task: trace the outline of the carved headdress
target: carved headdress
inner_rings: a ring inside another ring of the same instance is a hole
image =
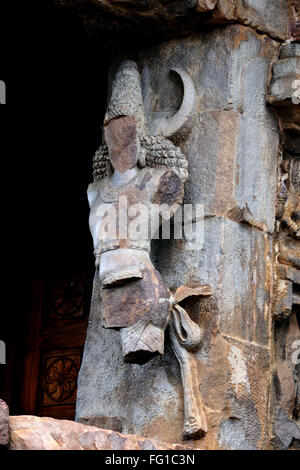
[[[142,87],[140,75],[136,64],[132,60],[128,60],[121,63],[113,82],[112,87],[112,91],[110,100],[104,120],[104,125],[106,125],[114,118],[122,116],[133,116],[136,118],[139,128],[143,130],[145,123],[144,108],[142,94]]]
[[[153,116],[152,122],[147,123],[149,127],[147,127],[143,100],[141,77],[136,64],[132,60],[128,60],[121,63],[112,84],[112,91],[110,100],[104,120],[106,126],[112,119],[122,116],[135,116],[139,130],[139,137],[141,145],[141,157],[139,161],[140,166],[159,167],[170,167],[184,182],[188,177],[187,169],[188,163],[180,148],[174,145],[167,137],[175,136],[178,132],[187,132],[193,119],[196,103],[196,94],[193,82],[187,73],[179,69],[173,69],[173,71],[180,76],[184,86],[184,91],[183,100],[180,108],[176,114],[169,118]],[[98,181],[111,172],[107,145],[102,145],[96,152],[94,158],[93,171],[94,181]]]

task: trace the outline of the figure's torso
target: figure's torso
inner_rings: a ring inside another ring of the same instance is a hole
[[[167,168],[144,168],[126,184],[119,186],[114,185],[111,176],[107,176],[98,182],[89,185],[88,192],[90,207],[90,216],[89,221],[96,254],[100,255],[104,252],[120,248],[132,248],[143,249],[149,252],[151,239],[159,227],[160,221],[160,207],[162,203],[167,204],[170,209],[166,216],[171,218],[178,206],[182,202],[183,192],[183,184],[179,177],[171,170]]]

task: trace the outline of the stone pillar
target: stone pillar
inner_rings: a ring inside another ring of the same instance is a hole
[[[205,299],[187,300],[185,307],[204,332],[204,345],[196,355],[199,383],[208,423],[208,433],[204,438],[190,442],[191,447],[202,449],[263,449],[268,447],[270,435],[271,377],[273,346],[273,331],[271,311],[273,268],[273,238],[277,181],[277,158],[279,139],[277,120],[266,104],[266,93],[271,74],[271,66],[279,51],[279,42],[246,26],[229,25],[214,28],[211,32],[195,33],[185,38],[171,40],[135,51],[140,69],[147,65],[150,69],[157,110],[171,109],[171,103],[180,103],[182,92],[178,83],[172,80],[169,72],[171,67],[180,67],[191,75],[197,90],[197,108],[194,125],[190,133],[178,142],[189,162],[189,178],[185,185],[185,204],[204,204],[204,246],[198,250],[187,250],[184,240],[156,241],[154,245],[154,261],[171,291],[182,285],[207,284],[212,286],[214,295]],[[171,350],[167,336],[165,354],[143,365],[123,364],[119,331],[102,329],[99,320],[99,283],[96,275],[95,280],[88,331],[78,387],[76,420],[128,433],[157,438],[172,443],[182,441],[183,412],[183,392],[179,366]]]

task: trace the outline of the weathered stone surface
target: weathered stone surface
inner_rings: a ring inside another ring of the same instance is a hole
[[[217,0],[197,0],[196,5],[196,11],[202,12],[212,10],[214,9],[217,3]]]
[[[270,328],[271,320],[269,306],[270,258],[272,250],[270,238],[259,231],[222,218],[208,218],[206,222],[204,248],[199,251],[185,251],[183,246],[179,251],[178,241],[174,246],[165,240],[159,252],[158,264],[165,278],[172,287],[195,281],[204,284],[210,283],[215,293],[212,299],[191,301],[188,306],[193,319],[197,321],[204,332],[203,346],[197,357],[198,370],[200,374],[201,391],[208,420],[208,435],[196,444],[199,448],[229,447],[254,448],[266,445],[266,417],[268,402],[268,380]],[[180,442],[183,417],[183,400],[178,366],[168,346],[164,356],[153,360],[144,366],[131,366],[122,364],[119,332],[102,330],[98,323],[99,308],[95,301],[92,306],[89,330],[83,362],[84,366],[80,373],[77,406],[77,419],[90,415],[116,416],[123,421],[123,432],[130,432],[159,437],[168,442]],[[241,400],[244,411],[239,418],[238,432],[229,438],[231,425],[236,426],[228,413],[227,394],[233,395],[237,389],[237,396],[231,400]],[[226,422],[224,431],[218,436],[218,427],[223,418]],[[245,429],[243,442],[234,440],[241,430]],[[224,357],[228,357],[228,366],[224,366]],[[97,281],[93,298],[97,298]],[[94,364],[101,364],[96,372]],[[246,300],[252,298],[248,306]],[[249,320],[254,316],[255,322]]]
[[[196,90],[193,81],[187,72],[178,68],[170,69],[179,76],[183,85],[183,98],[179,109],[172,117],[158,116],[150,103],[146,114],[142,96],[151,96],[152,89],[149,78],[147,87],[143,90],[140,73],[135,61],[121,61],[113,81],[111,95],[104,120],[104,144],[95,155],[100,171],[94,175],[94,182],[88,187],[88,197],[91,211],[89,220],[101,285],[100,300],[103,327],[120,329],[123,359],[127,363],[144,364],[158,354],[164,354],[164,333],[168,323],[172,349],[180,365],[184,395],[184,417],[183,438],[196,440],[207,433],[206,419],[198,386],[197,369],[193,353],[201,347],[202,333],[197,323],[193,321],[183,307],[177,304],[159,273],[154,267],[149,256],[151,249],[150,240],[156,232],[162,218],[166,222],[179,207],[183,199],[188,163],[183,153],[168,138],[186,135],[190,129],[196,109]],[[185,291],[185,297],[199,295],[199,290]],[[148,221],[152,221],[156,214],[155,229],[149,228]],[[108,217],[114,226],[104,230],[109,224]],[[119,206],[119,217],[116,216],[116,205]],[[120,205],[123,209],[120,216]],[[146,115],[148,127],[145,125]],[[136,230],[132,230],[133,223]]]
[[[153,88],[157,95],[157,109],[164,109],[174,101],[174,97],[179,91],[170,80],[168,71],[172,64],[178,63],[193,77],[198,93],[198,109],[195,125],[185,142],[183,149],[189,160],[189,179],[185,186],[185,203],[204,204],[205,215],[227,216],[235,220],[249,223],[269,233],[274,230],[275,212],[276,159],[279,140],[276,118],[266,104],[267,84],[272,62],[278,53],[279,46],[276,42],[256,34],[248,28],[240,26],[229,26],[222,29],[216,29],[208,35],[195,35],[183,40],[177,40],[151,49],[141,57],[143,64],[150,66]],[[158,62],[156,58],[157,54],[162,59]]]
[[[280,243],[280,252],[278,257],[278,261],[283,264],[285,264],[295,268],[300,269],[300,262],[299,241],[292,238],[289,233],[282,232],[279,239]]]
[[[4,401],[0,399],[0,450],[1,448],[5,448],[8,446],[9,442],[9,410],[7,405]]]
[[[220,23],[233,22],[248,25],[259,32],[268,34],[270,37],[284,39],[290,37],[295,38],[297,34],[297,19],[293,10],[289,5],[293,0],[273,0],[269,2],[257,0],[173,0],[153,2],[149,0],[127,0],[120,2],[112,0],[56,0],[56,3],[76,7],[84,19],[90,32],[94,34],[102,30],[118,31],[133,31],[147,36],[155,31],[161,35],[172,35],[189,32],[199,28],[199,25],[207,23]]]
[[[113,430],[118,432],[122,432],[122,422],[119,418],[115,417],[109,418],[111,417],[101,416],[93,416],[89,418],[82,418],[78,421],[83,424],[91,426],[98,427],[104,429],[113,429]]]
[[[105,140],[110,148],[110,159],[113,165],[120,173],[124,173],[126,170],[134,168],[136,166],[138,153],[138,129],[134,116],[124,116],[111,120],[105,128]]]
[[[99,32],[108,30],[115,33],[134,32],[143,35],[152,35],[154,30],[159,34],[168,35],[181,32],[185,32],[194,28],[197,20],[201,20],[202,15],[210,14],[215,5],[215,0],[178,0],[158,1],[154,2],[150,0],[125,0],[121,2],[117,2],[113,0],[56,0],[57,4],[67,5],[77,9],[83,18],[90,33],[96,36]]]
[[[290,27],[291,35],[292,40],[299,41],[300,39],[300,5],[298,0],[289,0],[288,3],[290,13],[291,23]]]
[[[95,279],[93,296],[86,342],[81,370],[79,374],[76,413],[76,421],[93,416],[100,416],[115,417],[122,422],[122,432],[154,437],[169,442],[181,442],[183,419],[183,401],[180,371],[178,363],[172,352],[169,344],[167,342],[164,356],[154,358],[145,365],[125,364],[122,359],[122,351],[119,331],[112,330],[104,330],[99,323],[100,306],[98,302],[99,280]]]
[[[205,214],[209,216],[213,215],[220,216],[225,215],[234,220],[251,224],[267,232],[272,233],[274,228],[275,214],[275,192],[268,189],[273,186],[276,179],[276,157],[279,140],[277,132],[252,119],[230,110],[201,113],[199,120],[200,133],[194,135],[192,145],[199,150],[191,154],[190,164],[193,169],[186,192],[185,203],[192,203],[205,204]]]
[[[272,72],[272,78],[268,95],[268,101],[276,111],[276,113],[280,118],[281,127],[286,130],[300,133],[300,48],[300,44],[296,43],[291,43],[293,44],[284,45],[281,50],[279,59],[274,64]]]
[[[207,286],[190,287],[184,286],[179,287],[176,291],[173,296],[176,303],[182,302],[185,299],[189,297],[196,296],[208,296],[213,294],[213,292],[211,286],[205,285]]]
[[[275,317],[275,361],[276,365],[274,369],[272,419],[273,423],[271,443],[274,449],[299,449],[300,443],[300,395],[300,371],[299,356],[300,334],[299,312],[300,298],[300,250],[299,246],[300,228],[300,193],[299,152],[300,120],[299,107],[289,89],[284,100],[273,102],[280,119],[280,126],[283,130],[282,141],[283,154],[279,154],[279,176],[277,207],[276,216],[278,220],[276,224],[276,261],[275,268],[276,272],[273,307],[273,313]],[[279,60],[275,65],[282,74],[280,79],[275,71],[273,78],[275,86],[278,80],[289,80],[289,71],[285,66],[299,56],[300,51],[299,44],[294,43],[282,47]]]
[[[180,445],[172,445],[153,439],[146,439],[140,436],[134,435],[126,435],[116,432],[65,420],[58,420],[46,417],[42,418],[31,416],[10,416],[10,430],[11,436],[10,449],[13,450],[144,450],[185,449]]]
[[[182,300],[182,304],[203,332],[203,347],[196,354],[197,371],[208,431],[205,437],[189,445],[199,449],[237,448],[246,449],[267,448],[270,429],[268,418],[270,409],[272,326],[271,306],[273,247],[272,234],[275,222],[275,204],[277,184],[277,157],[279,136],[276,119],[266,104],[266,94],[272,63],[279,53],[278,43],[244,26],[232,25],[215,29],[209,33],[198,34],[143,49],[136,57],[141,70],[146,64],[150,71],[156,111],[168,110],[167,115],[172,116],[180,106],[182,95],[180,84],[170,78],[170,68],[179,65],[193,78],[197,91],[197,107],[194,126],[181,145],[189,163],[189,178],[185,185],[185,203],[204,204],[204,227],[200,226],[201,217],[191,225],[199,232],[204,232],[204,243],[192,248],[186,240],[160,240],[153,243],[153,260],[172,292],[181,286],[211,285],[214,295],[203,298],[192,297]],[[130,365],[122,363],[119,331],[103,331],[99,323],[100,310],[97,301],[99,285],[96,279],[86,345],[79,380],[77,399],[77,420],[94,416],[120,419],[124,432],[160,438],[167,442],[181,442],[184,402],[179,368],[167,336],[165,355],[144,365]]]
[[[293,43],[283,45],[280,51],[280,60],[293,57],[297,57],[300,56],[300,44],[295,42]]]
[[[291,313],[293,302],[293,283],[287,280],[283,279],[277,279],[275,286],[274,293],[273,314],[276,319],[280,319],[288,317]]]
[[[230,21],[237,21],[249,25],[258,31],[268,34],[272,37],[284,39],[290,36],[290,25],[291,19],[286,0],[273,0],[270,2],[259,0],[218,0],[217,8],[215,13],[216,17],[220,17]]]
[[[279,408],[275,413],[274,429],[277,437],[272,439],[272,442],[275,449],[289,449],[294,439],[300,442],[300,428],[295,421],[289,418],[287,413],[283,410]]]
[[[228,418],[221,420],[218,434],[219,444],[221,448],[252,450],[260,448],[267,448],[268,444],[268,415],[270,380],[270,354],[268,349],[246,342],[242,342],[234,338],[226,337],[228,343],[226,359],[228,362],[228,371],[230,371],[230,377],[227,386],[227,393],[229,410]]]
[[[297,418],[299,418],[299,398],[298,396],[300,383],[299,378],[299,365],[295,364],[295,346],[300,344],[300,332],[295,310],[293,309],[288,317],[276,322],[275,329],[275,343],[276,371],[274,379],[275,405],[273,415],[273,436],[271,441],[274,448],[279,449],[289,449],[293,441],[300,442],[300,431],[299,420],[297,423]]]
[[[298,84],[295,82],[300,79],[300,53],[299,56],[282,59],[275,63],[273,67],[273,72],[272,81],[270,89],[270,95],[269,102],[272,104],[284,104],[284,101],[289,100],[293,101],[293,97],[295,94],[295,102],[296,98],[295,92]],[[296,101],[294,104],[298,104]]]
[[[268,347],[270,339],[270,287],[272,280],[272,238],[259,231],[221,217],[219,218],[206,218],[204,226],[204,243],[202,248],[198,250],[186,250],[184,242],[162,241],[157,255],[156,262],[166,281],[174,289],[177,285],[188,284],[193,281],[202,284],[211,284],[214,294],[211,300],[206,300],[213,310],[214,320],[223,333],[246,341],[253,342]],[[206,338],[201,353],[208,356],[209,352],[206,348]],[[201,304],[200,306],[199,321],[201,322]],[[250,321],[254,314],[256,322]],[[174,266],[180,266],[180,270],[176,270]],[[205,326],[201,323],[201,326],[205,332]],[[201,265],[201,269],[196,268]]]

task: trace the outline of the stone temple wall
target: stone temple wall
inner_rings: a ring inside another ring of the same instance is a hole
[[[188,73],[195,84],[197,103],[190,132],[174,141],[187,157],[190,175],[185,185],[184,204],[204,204],[204,243],[200,249],[189,250],[186,240],[154,240],[152,248],[153,261],[172,292],[182,285],[211,285],[213,292],[212,296],[201,298],[192,297],[184,301],[184,307],[204,332],[203,347],[195,354],[197,369],[197,387],[203,399],[208,431],[204,438],[184,442],[185,448],[206,449],[245,449],[296,448],[300,441],[299,418],[299,367],[295,353],[295,344],[299,344],[299,267],[299,203],[300,119],[299,115],[300,57],[300,9],[297,1],[223,0],[203,0],[154,2],[130,0],[122,2],[107,0],[58,0],[78,10],[91,34],[107,29],[116,51],[111,76],[121,58],[135,59],[140,71],[147,66],[151,76],[156,111],[174,113],[182,100],[182,87],[170,74],[170,68],[179,67]],[[78,385],[76,420],[83,424],[166,442],[165,446],[182,445],[184,399],[180,368],[171,348],[167,330],[165,354],[142,365],[123,363],[119,331],[104,329],[100,323],[100,282],[96,273],[94,283],[88,331]],[[119,47],[127,32],[130,40],[127,48]],[[131,41],[142,36],[143,40]]]
[[[279,145],[279,132],[276,118],[266,103],[266,94],[273,63],[279,54],[280,43],[245,26],[229,25],[217,27],[208,33],[195,33],[186,38],[176,39],[137,51],[138,62],[141,68],[147,64],[150,70],[158,109],[167,109],[181,91],[169,78],[170,67],[179,66],[192,75],[197,91],[197,111],[192,131],[181,144],[189,163],[189,178],[185,186],[185,203],[204,204],[204,244],[200,250],[186,250],[184,240],[155,241],[154,249],[156,265],[171,289],[195,283],[212,285],[214,293],[210,299],[189,301],[185,307],[204,330],[204,344],[197,356],[199,387],[203,397],[209,430],[205,438],[190,444],[196,448],[209,449],[221,448],[246,449],[266,448],[269,444],[272,357],[273,351],[273,329],[271,308],[273,276],[273,240],[277,183],[277,157]],[[179,366],[168,345],[165,356],[157,358],[142,366],[122,363],[118,332],[103,330],[99,323],[98,281],[96,280],[85,352],[79,380],[77,407],[77,420],[96,416],[110,427],[116,425],[118,430],[162,439],[168,442],[181,442],[183,415],[183,397]]]

